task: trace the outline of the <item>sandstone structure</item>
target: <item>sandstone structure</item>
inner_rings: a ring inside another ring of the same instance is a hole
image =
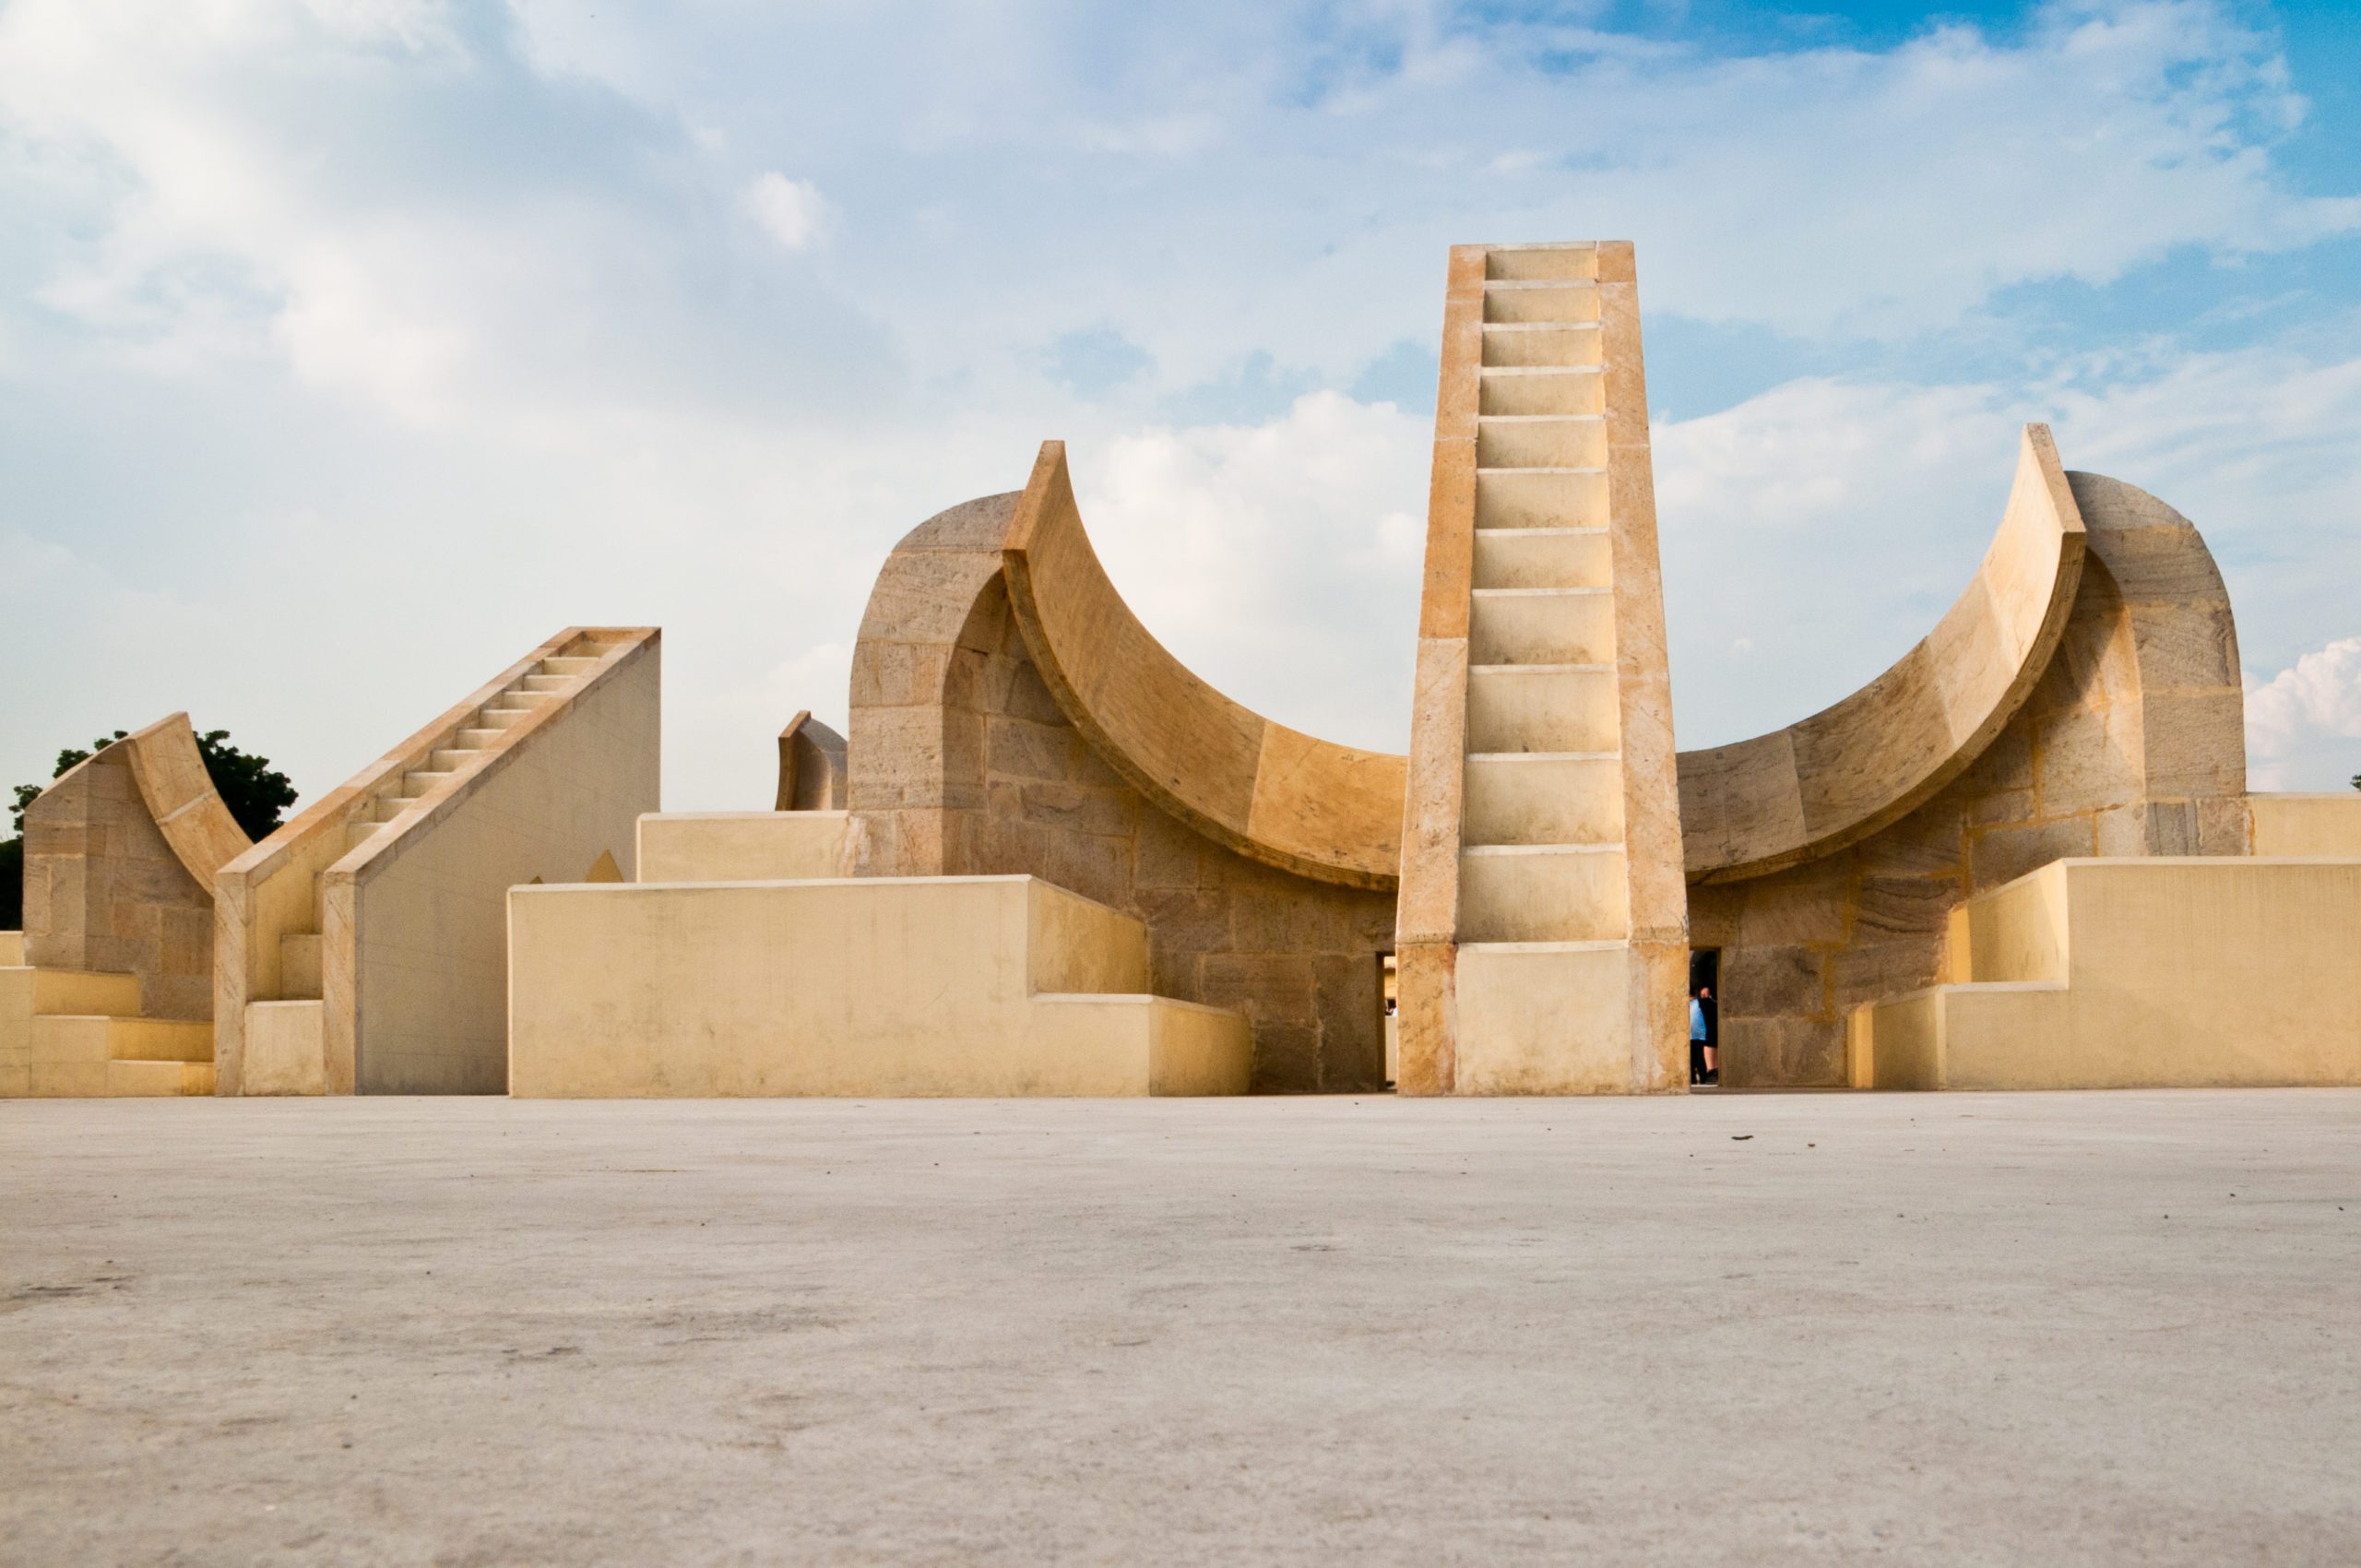
[[[1252,712],[1184,668],[1124,604],[1090,542],[1060,442],[1044,444],[1022,489],[957,505],[910,531],[884,561],[860,626],[843,737],[801,712],[780,734],[774,811],[690,814],[657,811],[658,636],[652,628],[570,628],[255,846],[227,822],[180,715],[102,752],[43,795],[30,816],[29,928],[0,967],[0,1093],[509,1092],[537,1096],[1682,1092],[1689,975],[1714,974],[1726,1084],[1808,1089],[2361,1083],[2361,798],[2248,793],[2236,626],[2222,578],[2195,527],[2133,485],[2065,469],[2046,427],[2025,426],[2007,501],[1980,569],[1920,645],[1844,702],[1749,741],[1675,754],[1634,255],[1629,244],[1457,246],[1450,256],[1409,754],[1330,743]]]

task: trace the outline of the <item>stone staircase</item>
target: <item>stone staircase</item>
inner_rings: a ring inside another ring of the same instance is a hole
[[[1681,941],[1676,805],[1671,796],[1662,634],[1634,303],[1621,341],[1611,346],[1597,244],[1455,250],[1442,406],[1404,870],[1402,1081],[1407,1092],[1624,1092],[1674,1087],[1656,1061],[1661,953],[1634,954],[1635,929],[1658,948]],[[1667,909],[1662,860],[1669,844],[1673,894]],[[1647,898],[1646,920],[1635,925],[1635,896]],[[1613,395],[1619,371],[1636,398]],[[1633,834],[1632,802],[1648,818]]]
[[[211,1095],[214,1091],[213,1029],[208,1022],[141,1017],[140,982],[132,975],[26,966],[20,932],[0,932],[0,1095],[39,1097]]]
[[[246,940],[270,943],[277,958],[247,980],[240,1009],[240,1093],[330,1093],[324,1066],[327,1057],[327,873],[331,866],[382,837],[390,837],[454,794],[489,762],[509,732],[581,686],[622,643],[587,634],[512,671],[500,686],[409,742],[324,804],[334,809],[328,820],[302,816],[232,867],[255,882],[292,871],[307,878],[307,894],[296,902],[279,895],[279,930],[249,932]]]

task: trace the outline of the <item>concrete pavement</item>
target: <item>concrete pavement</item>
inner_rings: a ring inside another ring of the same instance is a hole
[[[2361,1560],[2361,1092],[2253,1091],[2050,1096],[1737,1096],[1644,1101],[512,1102],[497,1099],[0,1103],[0,1562],[12,1564],[1029,1562],[2308,1563]]]

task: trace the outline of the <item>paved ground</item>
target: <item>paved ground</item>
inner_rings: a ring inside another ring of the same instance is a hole
[[[496,1101],[0,1103],[0,1560],[11,1564],[1012,1562],[2326,1563],[2361,1561],[2361,1094],[2320,1091],[2052,1096],[1735,1096],[1683,1102],[515,1103]]]

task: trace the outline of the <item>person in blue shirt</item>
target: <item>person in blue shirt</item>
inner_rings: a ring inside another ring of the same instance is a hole
[[[1690,1001],[1690,1026],[1691,1085],[1717,1086],[1718,1078],[1714,1013],[1715,1009],[1710,987],[1699,987]]]
[[[1706,1037],[1706,1024],[1700,994],[1693,991],[1689,1004],[1690,1037],[1690,1082],[1692,1087],[1703,1082],[1703,1054]]]

